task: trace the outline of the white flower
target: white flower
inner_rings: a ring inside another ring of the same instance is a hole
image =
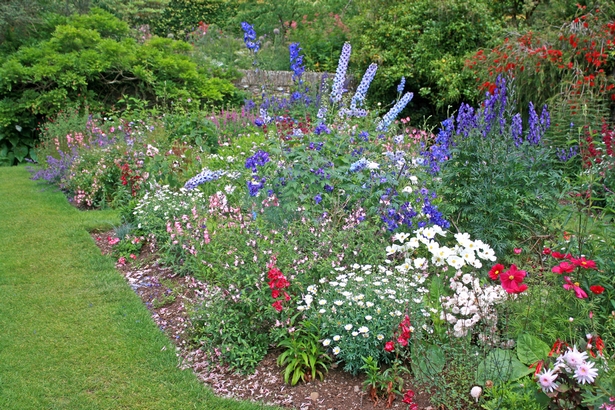
[[[380,341],[384,339],[384,335],[380,334],[378,334],[377,337],[378,340]]]
[[[479,386],[474,386],[471,390],[470,394],[475,400],[477,402],[482,393],[482,388]]]
[[[587,360],[588,356],[587,352],[579,352],[575,345],[572,349],[568,348],[568,350],[561,358],[570,369],[575,370],[576,368]]]
[[[409,179],[410,180],[412,184],[417,184],[418,182],[418,178],[415,176],[410,176]]]
[[[593,383],[598,374],[598,370],[594,368],[594,362],[585,362],[577,366],[575,371],[574,376],[578,382],[582,384],[589,383]]]
[[[341,338],[341,336],[340,335],[336,335],[333,337],[333,341],[337,341],[336,342],[340,340]]]
[[[338,346],[337,346],[333,348],[333,353],[334,355],[338,355],[341,351],[340,347]]]
[[[325,314],[326,313],[326,309],[320,309],[319,312],[321,314]]]
[[[366,307],[370,308],[374,306],[374,303],[368,301],[367,303],[366,301]]]
[[[340,300],[335,300],[334,303],[335,305],[339,306],[343,305],[344,302]]]
[[[327,301],[324,299],[319,300],[319,305],[326,305]]]
[[[548,370],[545,368],[538,376],[538,382],[544,392],[551,392],[559,386],[555,381],[558,376],[556,372],[557,368],[552,369]]]
[[[309,294],[303,297],[303,299],[308,307],[310,306],[313,300],[313,296]]]
[[[352,324],[348,324],[344,326],[345,331],[346,330],[349,331],[353,328],[353,325]]]
[[[402,193],[407,193],[409,194],[413,192],[413,191],[412,187],[408,186],[407,186],[402,189]]]
[[[368,333],[369,331],[369,329],[365,326],[363,326],[358,329],[359,333]]]
[[[396,240],[400,242],[401,243],[405,242],[405,241],[410,235],[407,233],[395,233],[397,234],[393,235],[393,240]]]
[[[414,265],[416,269],[418,269],[422,268],[425,263],[426,263],[426,259],[424,258],[416,258],[414,261]]]
[[[317,287],[315,285],[311,285],[307,287],[307,291],[310,293],[315,294],[317,293]]]
[[[372,316],[368,315],[364,317],[366,318],[365,319],[368,321],[372,320]]]
[[[322,343],[325,347],[330,345],[331,341],[330,339],[324,339]]]

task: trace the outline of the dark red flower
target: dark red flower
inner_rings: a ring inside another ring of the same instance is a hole
[[[605,288],[599,285],[593,285],[589,288],[592,293],[599,295],[603,293],[605,289]]]
[[[492,280],[496,280],[500,277],[499,276],[505,269],[504,265],[500,264],[497,264],[493,266],[489,272],[489,275]]]
[[[384,350],[388,352],[392,352],[393,351],[395,346],[393,341],[389,341],[385,343],[385,345]]]
[[[551,250],[550,248],[545,248],[547,247],[544,248],[542,253],[545,255],[550,255],[552,251]]]
[[[502,286],[506,292],[516,294],[523,292],[527,289],[527,285],[521,283],[525,277],[527,273],[524,271],[520,270],[513,264],[507,271],[500,275],[500,278]]]
[[[555,251],[553,251],[550,255],[557,259],[567,259],[571,257],[571,254],[565,254]]]
[[[281,312],[283,309],[282,304],[280,300],[278,300],[274,302],[273,301],[272,306],[277,310],[275,311]]]
[[[407,390],[404,395],[403,398],[402,402],[408,404],[412,404],[415,393],[411,390]]]

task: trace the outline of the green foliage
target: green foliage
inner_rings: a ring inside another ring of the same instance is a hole
[[[153,18],[142,20],[149,25],[153,33],[165,37],[170,34],[180,38],[195,30],[201,21],[206,24],[213,24],[224,27],[228,22],[231,17],[235,15],[237,8],[236,3],[226,0],[170,0],[167,5],[161,13]]]
[[[318,379],[324,380],[324,376],[327,371],[327,365],[330,359],[325,353],[319,340],[319,332],[317,326],[309,322],[305,321],[300,323],[298,329],[289,334],[279,342],[279,347],[287,349],[278,356],[277,362],[279,366],[285,366],[284,375],[284,381],[292,385],[297,384],[299,380],[306,382]]]
[[[494,349],[487,356],[479,365],[477,369],[477,379],[480,384],[484,385],[487,379],[497,383],[502,383],[516,380],[532,372],[532,369],[529,368],[516,358],[510,350]]]
[[[185,42],[168,39],[153,38],[141,45],[128,36],[128,25],[102,10],[94,10],[90,15],[74,16],[66,20],[65,24],[57,25],[50,39],[41,41],[34,46],[22,47],[8,57],[0,67],[0,153],[11,151],[17,160],[23,160],[33,146],[36,123],[41,117],[50,116],[67,107],[84,107],[89,105],[92,110],[108,109],[122,96],[129,94],[161,105],[180,104],[191,101],[203,103],[221,102],[234,93],[234,88],[229,81],[209,77],[203,68],[198,67],[187,54],[193,49]]]
[[[410,2],[389,2],[376,7],[367,6],[351,24],[352,35],[351,40],[357,51],[357,62],[360,67],[365,67],[374,61],[381,66],[373,87],[382,91],[376,97],[381,101],[391,100],[396,86],[403,75],[407,78],[406,89],[413,91],[436,109],[443,111],[449,104],[456,104],[463,100],[473,101],[476,97],[474,79],[462,71],[466,53],[488,45],[490,40],[500,29],[499,24],[491,14],[487,2],[480,0],[467,1],[449,0],[422,0]]]
[[[540,410],[548,408],[547,404],[549,399],[544,393],[540,392],[536,389],[535,384],[531,377],[527,376],[516,381],[504,382],[496,382],[490,389],[486,390],[486,396],[482,405],[484,409],[488,410],[511,409],[517,409]]]

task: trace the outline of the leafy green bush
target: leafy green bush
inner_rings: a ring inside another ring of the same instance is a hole
[[[190,103],[194,100],[203,103],[221,102],[233,94],[235,89],[230,82],[217,78],[211,78],[191,60],[188,54],[192,49],[190,45],[184,42],[154,37],[142,44],[129,37],[128,26],[110,14],[99,10],[94,10],[91,14],[71,17],[56,26],[51,38],[40,42],[35,46],[22,47],[14,53],[10,54],[0,68],[0,153],[4,154],[6,163],[9,150],[19,162],[32,153],[35,126],[40,118],[50,116],[67,107],[88,105],[93,111],[111,108],[122,95],[132,95],[162,105]]]

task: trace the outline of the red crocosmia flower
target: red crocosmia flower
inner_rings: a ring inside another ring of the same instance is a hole
[[[564,277],[566,284],[563,285],[564,289],[569,290],[574,290],[576,298],[587,298],[588,296],[585,291],[581,288],[578,282],[573,283],[570,278],[571,277]]]
[[[576,266],[571,263],[567,262],[563,262],[558,265],[552,268],[552,272],[559,274],[569,273],[573,272],[576,268]]]
[[[384,350],[388,352],[392,352],[393,351],[395,346],[393,341],[389,341],[385,343],[385,345]]]
[[[524,271],[520,270],[513,264],[508,270],[500,275],[500,278],[502,286],[506,292],[516,294],[523,292],[527,289],[527,285],[521,283],[525,277],[527,273]]]
[[[580,257],[582,258],[574,259],[576,258],[571,258],[571,262],[575,265],[585,269],[597,269],[596,262],[592,260],[588,260],[584,257]]]
[[[500,264],[497,264],[493,266],[489,272],[489,277],[493,280],[497,280],[499,276],[505,269],[504,265]]]
[[[551,250],[550,248],[544,248],[542,253],[545,255],[550,255],[552,251]]]
[[[272,306],[277,310],[275,311],[281,312],[283,309],[282,304],[280,300],[278,300],[274,302],[273,301]]]
[[[605,288],[599,285],[593,285],[589,287],[590,291],[597,295],[599,295],[603,293],[605,289]]]

